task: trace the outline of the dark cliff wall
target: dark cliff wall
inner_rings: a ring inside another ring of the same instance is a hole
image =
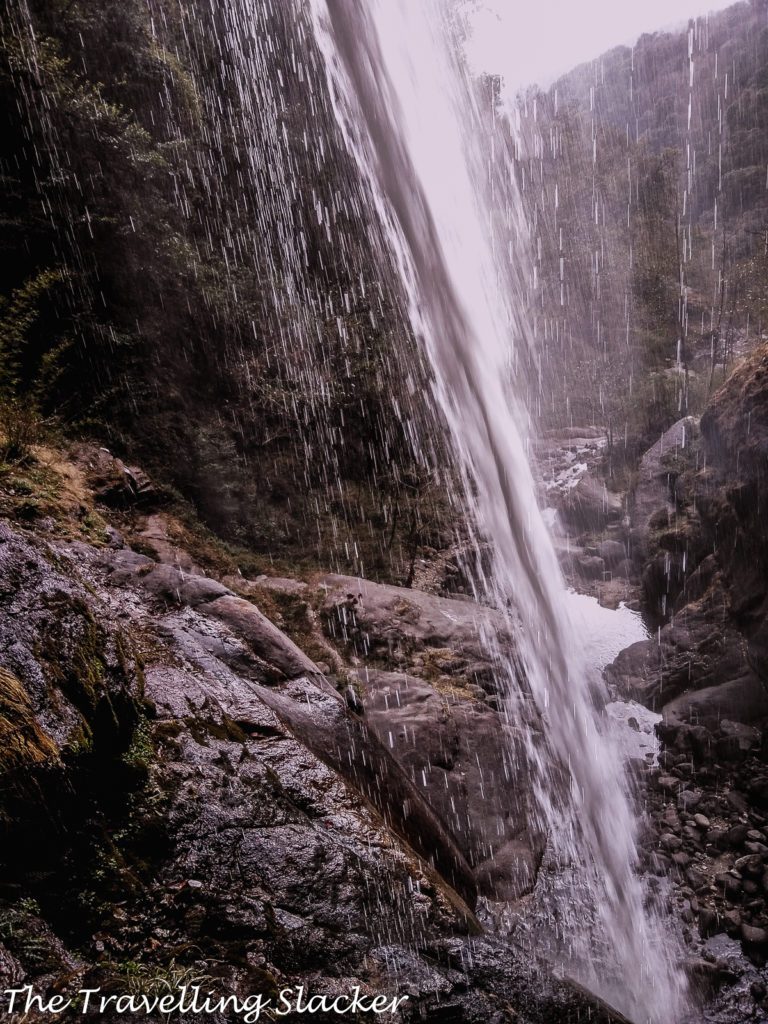
[[[204,4],[47,2],[7,0],[2,11],[0,106],[5,147],[0,169],[3,228],[0,280],[0,385],[6,404],[17,397],[76,432],[88,433],[133,457],[183,493],[219,534],[259,550],[350,570],[405,578],[420,546],[442,542],[441,494],[425,456],[415,451],[412,422],[426,377],[403,326],[399,296],[370,250],[366,208],[332,121],[321,69],[298,4]]]

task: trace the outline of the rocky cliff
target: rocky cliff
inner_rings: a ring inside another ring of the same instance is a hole
[[[525,944],[486,934],[474,911],[478,888],[487,900],[518,898],[535,885],[544,843],[527,825],[524,777],[513,762],[483,636],[497,628],[492,612],[474,604],[337,577],[297,580],[224,574],[225,583],[199,569],[202,551],[181,548],[165,513],[152,508],[152,486],[102,450],[84,446],[69,454],[39,449],[15,475],[4,477],[0,551],[0,972],[4,988],[32,985],[37,993],[70,998],[81,989],[149,995],[196,982],[221,995],[265,994],[303,985],[312,993],[408,996],[392,1019],[446,1021],[575,1020],[588,1011],[605,1021],[621,1019],[526,956]],[[77,1002],[56,1019],[74,1019],[82,1009]],[[48,1019],[38,1006],[24,1020]],[[28,478],[48,481],[44,495]],[[205,1019],[237,1019],[229,1011]]]
[[[764,1001],[765,980],[746,982],[750,968],[733,953],[740,945],[753,964],[764,965],[768,956],[768,754],[763,731],[768,718],[768,678],[764,648],[768,621],[765,526],[768,411],[768,347],[759,345],[713,396],[700,422],[690,417],[673,425],[643,457],[630,503],[633,525],[628,540],[642,584],[645,607],[654,629],[652,638],[625,649],[606,673],[618,692],[631,694],[662,713],[660,769],[648,789],[649,828],[643,841],[645,862],[649,869],[676,882],[679,909],[692,947],[722,953],[729,948],[731,980],[744,996],[741,1013],[756,1013],[751,1000]]]

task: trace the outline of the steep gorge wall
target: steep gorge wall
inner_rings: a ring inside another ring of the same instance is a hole
[[[376,264],[365,242],[368,213],[335,128],[322,75],[300,4],[198,3],[180,7],[160,3],[8,1],[3,8],[0,96],[6,152],[2,162],[3,268],[0,274],[0,389],[5,407],[17,400],[128,455],[181,492],[220,535],[259,551],[349,571],[405,579],[423,545],[442,546],[451,532],[431,453],[414,442],[426,375],[406,330],[389,270]]]

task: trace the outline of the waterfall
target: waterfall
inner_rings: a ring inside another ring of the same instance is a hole
[[[448,429],[464,484],[460,502],[479,550],[490,544],[491,560],[477,558],[484,598],[500,608],[517,640],[516,651],[496,650],[504,682],[510,732],[524,737],[517,764],[536,790],[539,826],[548,833],[547,876],[535,894],[549,931],[542,939],[540,952],[603,995],[639,1024],[669,1024],[684,1013],[685,985],[635,874],[634,815],[619,756],[602,726],[600,681],[590,677],[565,606],[562,576],[537,504],[527,453],[528,416],[521,397],[528,385],[523,368],[535,355],[524,313],[525,220],[512,175],[489,174],[472,88],[456,55],[449,12],[436,0],[305,0],[323,58],[336,118],[356,171],[350,183],[349,223],[369,233],[369,247],[380,250],[383,279],[394,262],[408,301],[411,326],[432,365],[435,403]],[[297,168],[285,121],[290,98],[278,64],[283,59],[307,91],[314,81],[314,54],[301,52],[303,21],[289,27],[297,49],[280,55],[269,25],[294,6],[265,0],[229,0],[210,7],[212,22],[183,22],[193,69],[190,101],[205,107],[213,130],[177,177],[175,200],[189,220],[194,193],[207,197],[213,213],[195,238],[200,266],[217,256],[226,267],[217,283],[234,308],[239,305],[237,259],[263,274],[272,305],[259,332],[276,340],[273,363],[280,363],[277,395],[309,395],[303,422],[304,463],[324,462],[323,472],[333,485],[334,426],[327,411],[334,364],[320,365],[323,323],[335,320],[343,303],[330,301],[323,263],[310,275],[306,225],[298,213],[297,184],[323,168],[311,149],[323,150],[323,97],[311,97],[319,131],[303,139],[304,166]],[[53,167],[47,207],[62,215],[62,249],[86,280],[66,196],[80,191],[80,181],[68,182],[66,150],[50,125],[43,92],[35,89],[24,101],[41,124]],[[341,243],[330,227],[334,214],[317,196],[315,228],[364,295],[363,264],[349,232]],[[42,65],[27,4],[21,3],[16,28],[22,57],[36,73]],[[505,237],[522,239],[508,261],[491,225],[502,223]],[[398,304],[377,281],[385,300],[377,307],[382,320]],[[251,373],[245,353],[233,346],[225,355]],[[226,138],[235,128],[248,142],[237,160],[239,141]],[[172,126],[168,139],[181,145],[181,130]],[[151,29],[162,39],[162,17]],[[324,450],[324,460],[314,459],[313,446]]]
[[[533,695],[538,723],[527,728],[525,770],[534,773],[541,822],[548,834],[548,860],[571,878],[566,896],[554,895],[552,913],[560,917],[560,952],[570,950],[570,969],[636,1021],[670,1024],[684,1012],[685,984],[656,919],[644,909],[642,885],[635,874],[634,815],[619,755],[605,734],[600,717],[601,683],[589,677],[564,601],[565,588],[549,535],[539,512],[524,439],[526,415],[518,396],[524,390],[511,371],[528,344],[522,297],[521,255],[503,270],[493,248],[489,226],[500,213],[510,218],[510,234],[523,234],[523,215],[511,174],[491,201],[471,87],[455,53],[448,12],[435,0],[309,0],[339,125],[379,215],[382,258],[395,258],[408,299],[412,329],[423,342],[435,375],[434,398],[448,426],[464,478],[463,503],[479,544],[489,542],[493,556],[483,582],[486,597],[509,617],[518,641],[517,653],[503,652],[510,716]],[[594,915],[593,930],[583,923]]]

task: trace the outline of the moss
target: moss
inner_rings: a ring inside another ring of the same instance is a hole
[[[196,742],[202,746],[208,746],[211,738],[223,741],[242,743],[247,742],[247,736],[240,726],[225,714],[222,718],[221,722],[193,717],[185,719],[186,726]]]
[[[43,548],[43,556],[48,563],[53,569],[58,569],[60,565],[60,560],[53,550],[47,545]]]
[[[91,729],[84,721],[71,735],[68,739],[62,751],[63,756],[66,762],[72,764],[80,758],[90,755],[93,751],[93,735]]]
[[[97,547],[105,545],[105,521],[94,508],[91,494],[78,493],[62,474],[76,475],[72,465],[60,450],[54,447],[35,446],[26,456],[22,474],[19,465],[0,461],[0,515],[25,524],[37,519],[51,519],[49,531],[62,538],[84,540]],[[52,565],[59,564],[46,555]]]
[[[130,534],[130,548],[139,554],[152,559],[153,561],[157,558],[157,553],[152,545],[138,535]]]
[[[144,657],[133,639],[127,636],[119,626],[114,637],[116,655],[119,667],[123,675],[127,680],[133,674],[136,678],[138,698],[145,699],[146,680],[144,671],[146,663]]]
[[[289,567],[262,555],[258,555],[246,547],[222,539],[201,521],[196,512],[184,499],[178,495],[167,516],[169,540],[189,552],[194,561],[210,575],[218,576],[242,574],[246,577],[274,574],[284,569],[288,573]]]
[[[425,679],[431,682],[438,680],[442,676],[449,673],[455,665],[457,658],[455,651],[447,648],[425,648],[422,654],[424,666],[422,674]]]
[[[152,734],[146,719],[141,718],[134,731],[132,740],[128,749],[122,756],[123,763],[132,768],[147,769],[155,758],[155,751],[152,741]]]
[[[253,585],[241,594],[253,603],[259,610],[285,633],[310,660],[316,662],[334,662],[334,654],[338,653],[322,636],[315,620],[315,613],[323,606],[325,595],[309,588],[300,592],[283,591],[263,586]]]
[[[184,725],[178,720],[162,721],[156,724],[153,729],[153,738],[158,742],[166,743],[171,742],[177,738],[185,731]]]
[[[257,967],[250,967],[248,971],[248,991],[255,993],[261,993],[274,1000],[278,997],[279,991],[278,981],[272,973],[264,969]]]
[[[343,693],[349,689],[353,691],[358,698],[362,701],[365,695],[364,690],[358,678],[345,670],[341,670],[336,673],[336,688],[338,692]]]
[[[52,595],[44,595],[43,601],[52,610],[58,613],[57,628],[47,633],[37,647],[38,657],[42,660],[49,681],[59,688],[81,713],[86,723],[91,726],[97,707],[101,704],[107,705],[114,726],[118,727],[118,719],[105,683],[106,667],[105,634],[82,599],[59,591]],[[72,612],[78,619],[77,625],[71,621]],[[65,630],[68,635],[69,644],[61,635]]]

